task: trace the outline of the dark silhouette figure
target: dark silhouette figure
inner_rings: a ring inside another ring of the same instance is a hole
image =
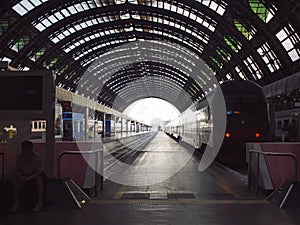
[[[289,135],[290,141],[295,141],[297,140],[298,132],[297,122],[296,119],[293,119],[291,124],[288,128]]]
[[[18,156],[16,160],[14,180],[14,202],[11,211],[14,212],[19,209],[20,201],[20,191],[26,184],[30,182],[36,186],[37,192],[37,201],[36,205],[33,209],[34,212],[39,211],[43,209],[43,200],[44,190],[43,175],[42,170],[41,157],[33,153],[33,146],[32,142],[28,141],[24,141],[21,146],[22,146],[22,153]]]

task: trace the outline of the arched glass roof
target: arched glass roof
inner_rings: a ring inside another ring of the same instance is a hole
[[[147,97],[157,97],[173,103],[181,112],[215,86],[212,78],[221,83],[226,80],[237,79],[253,80],[261,85],[265,85],[299,71],[300,64],[299,35],[299,2],[295,0],[284,1],[280,0],[171,0],[56,0],[1,0],[0,5],[0,61],[9,61],[10,65],[20,70],[52,69],[56,75],[56,85],[87,97],[121,111],[134,101]]]

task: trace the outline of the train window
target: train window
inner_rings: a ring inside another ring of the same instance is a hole
[[[262,109],[260,104],[259,103],[261,99],[257,96],[247,96],[249,97],[244,97],[242,100],[243,115],[257,115],[261,114]]]
[[[241,110],[240,97],[230,96],[231,97],[226,97],[226,107],[227,115],[234,115],[234,112],[240,112]]]
[[[226,97],[226,104],[227,114],[228,116],[235,115],[252,116],[256,115],[260,115],[263,113],[261,104],[258,104],[262,101],[261,100],[259,96],[228,96],[230,97]]]

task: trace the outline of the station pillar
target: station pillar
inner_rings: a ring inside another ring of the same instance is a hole
[[[89,109],[88,107],[85,107],[85,112],[84,123],[85,121],[84,125],[85,123],[84,128],[84,134],[85,142],[88,138],[88,123]]]

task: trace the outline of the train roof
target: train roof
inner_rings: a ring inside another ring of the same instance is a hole
[[[227,81],[223,83],[220,85],[222,89],[223,92],[232,91],[249,91],[247,90],[256,91],[262,91],[262,87],[253,81],[247,80],[234,80],[230,81]]]
[[[223,83],[211,92],[209,93],[201,99],[196,103],[196,108],[197,110],[204,107],[208,105],[207,97],[208,98],[212,95],[216,89],[220,87],[221,88],[223,93],[227,93],[232,92],[230,93],[236,92],[234,93],[251,92],[259,93],[263,95],[264,95],[262,87],[253,81],[247,80],[231,80]]]

